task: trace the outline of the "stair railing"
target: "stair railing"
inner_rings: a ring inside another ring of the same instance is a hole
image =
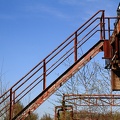
[[[14,117],[13,112],[15,108],[15,104],[19,101],[22,101],[30,92],[36,88],[38,89],[39,87],[39,93],[45,90],[53,81],[48,81],[49,78],[51,78],[51,73],[53,77],[54,76],[53,71],[54,71],[59,68],[60,71],[62,69],[58,67],[63,64],[64,61],[70,58],[74,58],[73,63],[77,61],[78,59],[78,49],[87,41],[98,32],[100,32],[100,39],[105,39],[105,31],[108,31],[110,37],[110,32],[111,30],[109,26],[107,30],[105,28],[105,21],[104,10],[100,10],[94,15],[86,22],[71,35],[61,44],[46,57],[40,62],[24,76],[8,90],[2,95],[0,97],[0,103],[2,107],[0,109],[0,116],[1,118],[4,114],[9,112],[10,120]],[[97,24],[92,28],[91,27],[97,20]],[[84,33],[85,34],[82,38],[78,38]],[[86,31],[87,31],[87,33],[83,32]],[[91,29],[88,31],[86,30]],[[5,102],[5,106],[4,104]]]

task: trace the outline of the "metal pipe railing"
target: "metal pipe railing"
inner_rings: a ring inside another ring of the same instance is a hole
[[[9,99],[10,113],[10,120],[12,117],[12,109],[14,105],[17,101],[19,101],[24,97],[33,89],[40,83],[43,82],[43,89],[41,90],[45,90],[47,87],[47,76],[49,75],[68,58],[73,54],[74,54],[74,62],[76,62],[78,58],[78,48],[84,44],[89,39],[98,32],[100,32],[100,39],[105,39],[105,30],[106,32],[105,23],[105,19],[109,20],[108,21],[108,33],[110,38],[110,30],[111,32],[110,25],[110,19],[112,18],[105,18],[104,14],[104,10],[100,10],[87,21],[72,34],[61,44],[46,57],[40,62],[24,76],[7,91],[2,95],[1,94],[0,98],[4,98],[0,102],[1,105],[4,101]],[[79,38],[78,38],[82,33],[93,25],[98,20],[100,20],[98,24],[86,34],[85,35],[83,38],[79,40]],[[29,80],[39,72],[41,72],[38,77],[27,85],[27,87],[24,86]],[[61,53],[68,47],[70,47],[65,53]],[[22,90],[22,92],[18,90],[22,87],[26,87]],[[6,108],[9,105],[5,106],[0,110],[0,111]],[[101,13],[102,15],[99,17],[97,16]],[[97,29],[97,28],[100,24],[100,29]],[[63,54],[60,56],[60,57],[57,55],[61,54]],[[72,47],[69,46],[73,43]],[[46,65],[51,64],[49,67]],[[57,59],[55,62],[54,59],[57,58]],[[84,38],[89,37],[86,39]],[[32,84],[36,83],[35,84],[35,85]],[[53,63],[50,62],[52,61]],[[17,91],[17,96],[16,94]],[[42,73],[41,71],[42,69]],[[0,115],[1,117],[1,113]]]

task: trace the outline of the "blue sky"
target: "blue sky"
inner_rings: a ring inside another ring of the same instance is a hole
[[[0,69],[2,69],[2,73],[3,73],[2,79],[7,83],[9,87],[13,85],[16,82],[24,75],[33,67],[53,50],[61,43],[72,33],[80,26],[99,10],[105,10],[105,15],[108,16],[116,16],[116,10],[118,5],[120,1],[118,0],[0,0]]]
[[[101,9],[105,10],[106,17],[107,16],[116,16],[116,11],[119,1],[120,0],[10,0],[12,1],[6,0],[0,0],[0,69],[1,67],[4,74],[4,80],[10,83],[10,86],[14,83],[22,76],[25,74],[35,65],[47,55],[63,41],[81,25],[94,14],[99,10]]]

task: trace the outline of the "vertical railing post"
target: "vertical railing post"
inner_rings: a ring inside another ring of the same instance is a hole
[[[72,108],[72,114],[71,117],[72,115],[72,120],[73,120],[73,105]]]
[[[100,20],[100,36],[101,40],[104,40],[105,38],[105,24],[104,11],[102,11],[102,14]]]
[[[12,97],[12,87],[10,90],[10,107],[9,116],[9,120],[12,120],[13,110],[13,108],[12,103],[13,103],[12,100],[13,102]]]
[[[110,40],[110,18],[108,18],[108,40]]]
[[[104,10],[102,13],[102,18],[103,30],[103,39],[105,39],[105,21]]]
[[[61,101],[64,103],[62,103],[63,115],[63,120],[66,120],[66,114],[65,105],[65,101]]]
[[[100,39],[102,40],[103,39],[102,35],[103,37],[102,33],[103,29],[102,31],[102,23],[103,25],[102,20],[102,16],[100,19]]]
[[[43,63],[43,91],[46,87],[46,62],[44,58]]]
[[[15,90],[13,93],[13,106],[15,103]]]
[[[55,106],[54,118],[54,120],[57,120],[57,117],[56,108]]]
[[[75,32],[74,45],[74,62],[78,61],[77,60],[77,32]]]
[[[15,102],[15,90],[13,93],[13,102],[12,106],[13,112],[16,108],[14,107],[16,107]],[[12,117],[14,117],[14,111],[12,114]]]

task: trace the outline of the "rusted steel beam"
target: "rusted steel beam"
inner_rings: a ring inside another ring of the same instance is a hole
[[[104,57],[102,58],[107,59],[112,59],[112,50],[111,49],[112,47],[109,40],[104,40],[103,50],[104,52]]]

